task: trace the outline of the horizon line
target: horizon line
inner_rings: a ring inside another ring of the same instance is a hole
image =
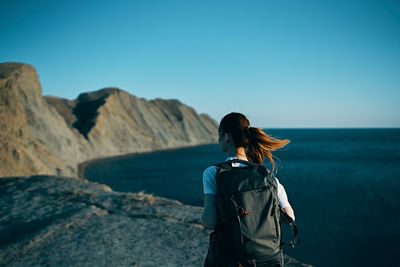
[[[400,126],[398,127],[389,127],[391,126],[385,127],[386,126],[382,127],[255,127],[257,128],[270,130],[277,129],[316,129],[355,129],[399,129],[400,131]]]

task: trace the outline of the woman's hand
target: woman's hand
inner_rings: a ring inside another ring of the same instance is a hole
[[[285,213],[293,219],[294,222],[295,218],[294,212],[291,206],[288,206],[284,208],[281,208],[282,212],[284,212]]]

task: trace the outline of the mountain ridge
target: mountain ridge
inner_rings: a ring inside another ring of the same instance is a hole
[[[4,129],[0,134],[0,177],[11,176],[46,175],[78,176],[78,163],[100,158],[172,148],[214,143],[217,143],[217,122],[205,114],[198,114],[195,110],[176,99],[166,100],[161,99],[147,100],[128,93],[120,88],[108,87],[96,91],[81,93],[74,101],[54,96],[42,96],[42,90],[37,72],[33,66],[22,63],[1,63],[0,68],[0,129]]]

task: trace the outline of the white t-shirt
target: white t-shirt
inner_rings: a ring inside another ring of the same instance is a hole
[[[216,178],[217,167],[215,166],[209,166],[203,173],[203,186],[204,194],[213,194],[215,195],[217,191],[216,181],[215,176]],[[279,182],[280,181],[276,178],[275,178],[278,185],[278,199],[280,207],[283,208],[290,206],[285,189],[284,188]],[[246,165],[242,163],[234,163],[233,162],[232,167],[245,167]],[[229,157],[225,160],[228,161],[234,159],[236,159],[236,157]]]

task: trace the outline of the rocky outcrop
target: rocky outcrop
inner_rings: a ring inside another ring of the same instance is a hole
[[[30,178],[24,177],[4,178],[0,179],[0,266],[149,266],[202,266],[208,247],[208,231],[201,226],[199,220],[202,208],[183,205],[179,202],[140,193],[121,193],[113,192],[106,186],[77,179],[46,176],[35,176]],[[285,266],[310,266],[298,262],[292,258],[285,256]]]
[[[132,95],[118,88],[107,88],[94,92],[80,94],[76,100],[70,100],[49,96],[43,97],[37,73],[32,66],[18,63],[5,63],[0,65],[0,177],[9,176],[23,176],[41,174],[72,176],[77,176],[77,165],[81,162],[101,157],[107,157],[139,152],[144,152],[163,149],[212,143],[217,142],[217,123],[205,114],[197,114],[195,110],[183,104],[177,100],[165,100],[157,99],[149,101]]]
[[[37,173],[50,173],[55,174],[62,173],[73,174],[76,167],[63,161],[63,157],[57,157],[56,153],[60,154],[61,149],[69,150],[66,144],[65,136],[75,140],[74,134],[70,131],[65,131],[66,127],[63,119],[55,109],[49,107],[42,97],[40,85],[38,82],[38,77],[33,67],[21,64],[0,64],[0,172],[0,176],[29,175]],[[47,145],[52,142],[54,145]]]

